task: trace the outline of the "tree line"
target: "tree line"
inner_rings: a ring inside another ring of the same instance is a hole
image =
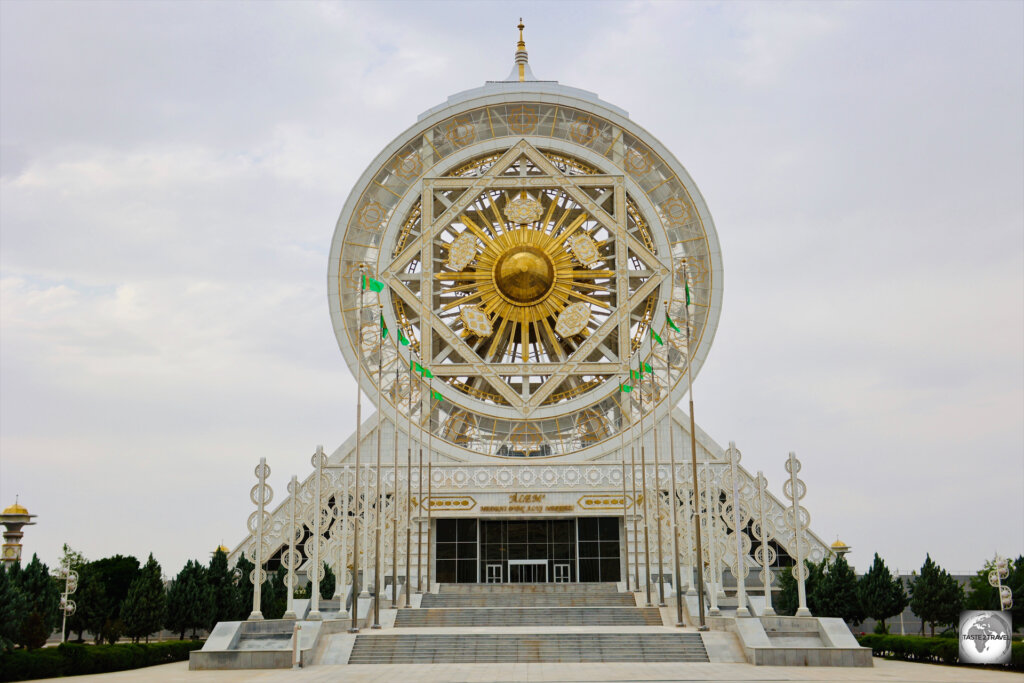
[[[970,579],[967,590],[953,577],[927,555],[920,571],[914,572],[906,586],[900,576],[894,576],[876,552],[871,568],[859,579],[842,555],[829,562],[827,558],[816,564],[805,560],[809,574],[805,584],[807,605],[814,616],[843,618],[850,626],[860,625],[867,617],[876,620],[876,633],[888,633],[887,620],[899,615],[909,606],[913,614],[920,618],[922,636],[926,622],[933,636],[936,627],[955,627],[963,609],[1000,610],[1000,602],[996,589],[989,584],[988,576],[993,566],[991,560]],[[1011,587],[1014,600],[1012,611],[1013,623],[1024,625],[1024,555],[1009,563],[1010,573],[1004,584]],[[794,615],[798,606],[797,583],[789,570],[780,573],[780,592],[775,607],[779,614]]]
[[[184,639],[186,632],[209,631],[219,621],[245,620],[251,613],[254,587],[249,578],[254,566],[243,554],[234,569],[229,568],[226,553],[218,548],[207,565],[190,559],[173,580],[165,583],[160,565],[151,554],[143,565],[136,557],[117,555],[92,561],[65,545],[62,563],[79,573],[78,588],[70,597],[77,605],[75,613],[67,618],[68,639],[74,634],[78,642],[84,642],[86,632],[98,643],[115,643],[125,636],[137,642],[165,629]],[[34,555],[23,569],[18,562],[0,570],[0,652],[17,646],[30,649],[42,647],[50,635],[61,627],[60,597],[64,589],[64,579]],[[280,618],[285,613],[287,602],[287,570],[282,567],[270,575],[261,587],[261,611],[266,619]],[[326,564],[319,587],[324,600],[332,597],[335,586],[334,574]],[[297,588],[293,597],[307,597],[307,588]]]

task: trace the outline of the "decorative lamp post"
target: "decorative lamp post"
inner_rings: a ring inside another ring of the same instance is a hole
[[[1004,611],[1010,610],[1013,606],[1012,591],[1011,587],[1002,585],[1002,579],[1009,577],[1009,568],[1007,559],[997,555],[994,559],[993,568],[989,573],[988,578],[990,585],[996,588],[998,592],[1000,600],[1000,609]]]
[[[774,549],[768,542],[773,534],[772,525],[768,514],[770,510],[767,494],[767,482],[762,471],[757,472],[757,493],[754,502],[754,512],[757,516],[757,521],[752,527],[753,536],[761,542],[754,555],[755,559],[762,567],[760,577],[763,583],[765,603],[763,616],[772,616],[776,614],[772,606],[771,593],[771,584],[774,578],[771,569],[772,564],[774,564],[777,554]]]
[[[255,471],[259,482],[251,489],[250,498],[257,506],[257,511],[250,515],[248,522],[249,531],[253,534],[254,541],[250,548],[250,552],[253,556],[255,565],[249,577],[254,587],[253,608],[248,620],[263,620],[261,609],[261,588],[266,579],[266,573],[263,567],[265,552],[265,529],[270,520],[270,515],[266,510],[266,506],[273,500],[273,492],[271,486],[265,482],[271,471],[264,458],[260,458],[260,462]]]
[[[785,495],[791,502],[791,506],[787,513],[787,526],[793,533],[793,546],[796,550],[796,563],[792,571],[797,582],[799,606],[794,616],[812,616],[807,606],[805,583],[809,573],[804,563],[804,550],[806,546],[804,539],[804,532],[809,522],[809,512],[798,503],[806,494],[806,484],[796,476],[801,468],[801,463],[791,451],[786,462],[785,468],[790,477],[784,482],[783,491]]]
[[[741,483],[741,475],[739,465],[741,455],[734,442],[730,442],[728,450],[730,468],[728,476],[727,497],[732,510],[725,515],[726,524],[732,528],[732,532],[726,544],[727,554],[733,574],[737,582],[737,617],[751,616],[746,605],[746,590],[745,583],[749,570],[746,560],[751,547],[750,539],[744,531],[748,526],[750,518],[745,505],[744,487]]]
[[[62,613],[62,643],[66,642],[66,623],[67,617],[73,615],[76,610],[76,603],[68,598],[69,595],[75,593],[77,589],[79,576],[77,572],[71,569],[69,565],[65,565],[60,568],[60,576],[64,578],[65,582],[64,590],[61,597],[59,608]]]

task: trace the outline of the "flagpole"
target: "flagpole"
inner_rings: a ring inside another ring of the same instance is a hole
[[[623,537],[628,540],[628,518],[626,479],[626,469],[624,453],[625,414],[621,399],[619,404],[620,410],[620,458],[622,477],[622,493],[623,523]],[[627,541],[626,545],[625,572],[625,581],[627,592],[630,592],[629,565],[629,545]],[[620,395],[622,385],[620,383]]]
[[[695,352],[691,354],[692,345],[689,309],[690,303],[687,268],[685,261],[682,265],[684,285],[686,292],[685,318],[687,347],[687,371],[689,403],[691,459],[693,485],[694,515],[696,550],[696,573],[698,586],[699,630],[707,630],[705,615],[703,566],[699,495],[698,485],[696,447],[692,373],[692,364]]]
[[[639,548],[639,538],[637,501],[637,497],[635,477],[636,472],[635,441],[635,431],[631,418],[630,423],[630,444],[631,456],[630,477],[632,492],[632,505],[633,513],[632,518],[633,526],[634,564],[636,591],[640,592]]]
[[[662,505],[661,501],[658,424],[654,391],[656,387],[655,377],[652,371],[651,375],[652,393],[652,410],[655,416],[655,421],[653,427],[654,449],[654,474],[656,495],[654,502],[656,515],[655,520],[657,527],[657,551],[659,575],[658,585],[659,591],[659,607],[666,605],[664,593],[663,562],[663,549],[661,515]],[[651,356],[653,369],[655,359],[654,349],[652,341]]]
[[[684,626],[683,620],[680,565],[679,554],[679,531],[677,522],[678,494],[676,472],[676,464],[674,446],[674,434],[673,407],[671,399],[671,394],[673,387],[671,375],[671,357],[670,351],[666,353],[667,369],[667,383],[668,387],[667,406],[670,453],[671,484],[672,492],[670,497],[671,511],[671,527],[673,540],[674,576],[677,617],[676,627]],[[669,319],[669,301],[665,299],[664,304],[667,319]]]
[[[398,420],[398,387],[400,358],[397,339],[394,339],[396,352],[395,365],[394,395],[393,446],[393,486],[391,508],[393,513],[392,546],[392,563],[391,567],[393,580],[391,606],[392,610],[397,607],[398,584],[398,525],[399,521],[398,498],[399,483],[398,448],[399,433]]]
[[[433,453],[432,449],[433,433],[432,415],[433,411],[433,396],[428,394],[428,403],[429,409],[427,417],[428,441],[427,461],[428,465],[427,480],[428,487],[427,500],[427,562],[426,566],[427,582],[427,593],[432,592],[431,580],[432,578],[431,566],[433,553],[432,552],[432,467]],[[433,385],[428,384],[428,390]]]
[[[418,465],[418,485],[417,508],[421,508],[423,504],[423,449],[422,416],[423,397],[422,386],[420,386],[421,393],[420,398],[421,414],[418,423],[419,436],[418,445],[419,458]],[[417,509],[417,592],[422,593],[423,589],[422,540],[423,532],[422,509]],[[421,354],[422,352],[422,334],[421,336]]]
[[[413,436],[412,421],[413,405],[412,401],[413,395],[413,379],[410,364],[408,389],[408,411],[407,415],[408,421],[407,445],[406,508],[405,528],[406,536],[405,565],[406,564],[404,591],[405,596],[404,607],[409,609],[411,601],[410,593],[412,589],[411,576],[411,554],[412,490],[411,486],[412,480],[412,440]],[[411,364],[412,351],[410,347],[410,363]]]
[[[356,349],[357,359],[357,410],[356,419],[357,423],[355,451],[355,464],[356,480],[354,505],[356,514],[353,519],[353,588],[352,593],[353,599],[351,624],[349,633],[359,633],[358,618],[358,597],[359,587],[358,564],[359,553],[358,544],[358,527],[359,499],[358,479],[360,460],[361,438],[361,401],[362,393],[361,389],[362,367],[362,321],[365,285],[365,264],[359,263],[360,279],[359,303],[357,329],[358,336]],[[311,590],[318,589],[311,586]]]
[[[653,606],[651,594],[651,571],[649,545],[649,528],[650,524],[649,507],[649,499],[647,486],[645,445],[643,392],[643,363],[642,356],[639,356],[639,377],[640,411],[640,444],[644,523],[645,582],[646,606]]]
[[[383,390],[383,350],[385,329],[383,325],[382,309],[378,296],[378,313],[380,317],[380,326],[378,330],[378,362],[376,407],[377,417],[377,424],[375,482],[375,503],[374,507],[375,527],[374,570],[374,621],[371,628],[376,630],[381,628],[380,619],[380,602],[382,598],[382,591],[380,546],[382,529],[381,488],[382,443],[384,422],[381,406]]]

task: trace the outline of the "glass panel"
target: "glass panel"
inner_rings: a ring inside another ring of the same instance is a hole
[[[445,559],[456,559],[456,543],[436,543],[436,550],[438,560]]]
[[[599,536],[599,524],[597,518],[578,518],[578,531],[580,540],[597,540]]]
[[[457,521],[457,530],[458,536],[457,540],[460,542],[476,542],[477,538],[477,529],[476,520],[470,519],[461,519]]]
[[[551,559],[572,559],[573,555],[572,553],[573,545],[568,543],[557,543],[550,546],[551,550]]]
[[[507,557],[511,560],[528,559],[527,544],[523,543],[519,543],[517,544],[510,544],[507,546],[508,552]]]
[[[580,557],[594,558],[599,556],[599,550],[600,544],[596,542],[579,542],[579,549]]]
[[[486,522],[482,522],[483,528],[483,539],[485,543],[500,543],[501,541],[503,526],[503,522],[497,522],[490,521]]]
[[[532,543],[528,545],[528,559],[547,559],[548,555],[547,554],[548,546],[545,544],[538,544]]]
[[[455,560],[439,560],[436,562],[437,574],[437,582],[442,583],[455,583],[457,578],[456,569],[456,564]]]
[[[601,581],[620,581],[620,563],[618,559],[604,559],[600,560]]]
[[[551,526],[551,542],[570,542],[574,540],[573,535],[572,521],[567,520],[565,521],[552,521]]]
[[[438,543],[453,542],[457,541],[456,534],[456,520],[450,519],[438,519],[436,523],[436,539]]]
[[[462,583],[475,583],[477,580],[476,570],[477,564],[475,560],[459,560],[457,563],[457,582]]]
[[[602,541],[600,544],[600,555],[604,558],[619,558],[619,546],[618,542],[612,542]]]
[[[466,559],[475,560],[477,556],[477,544],[474,542],[467,543],[461,542],[457,544],[457,558],[461,560]]]
[[[528,522],[507,522],[507,539],[510,544],[521,543],[526,543],[528,540]]]
[[[599,561],[595,559],[580,559],[579,563],[580,573],[580,582],[597,582],[601,580],[599,572]]]
[[[533,521],[529,523],[528,539],[531,544],[542,544],[547,542],[547,531],[548,521]]]
[[[604,518],[599,518],[599,530],[601,540],[618,540],[619,536],[619,518],[609,517]]]

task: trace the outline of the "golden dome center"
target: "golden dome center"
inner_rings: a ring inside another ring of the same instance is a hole
[[[506,300],[518,305],[527,305],[539,302],[551,291],[555,278],[555,270],[553,262],[543,250],[527,245],[518,245],[509,249],[497,259],[494,270],[494,282],[499,292]]]

